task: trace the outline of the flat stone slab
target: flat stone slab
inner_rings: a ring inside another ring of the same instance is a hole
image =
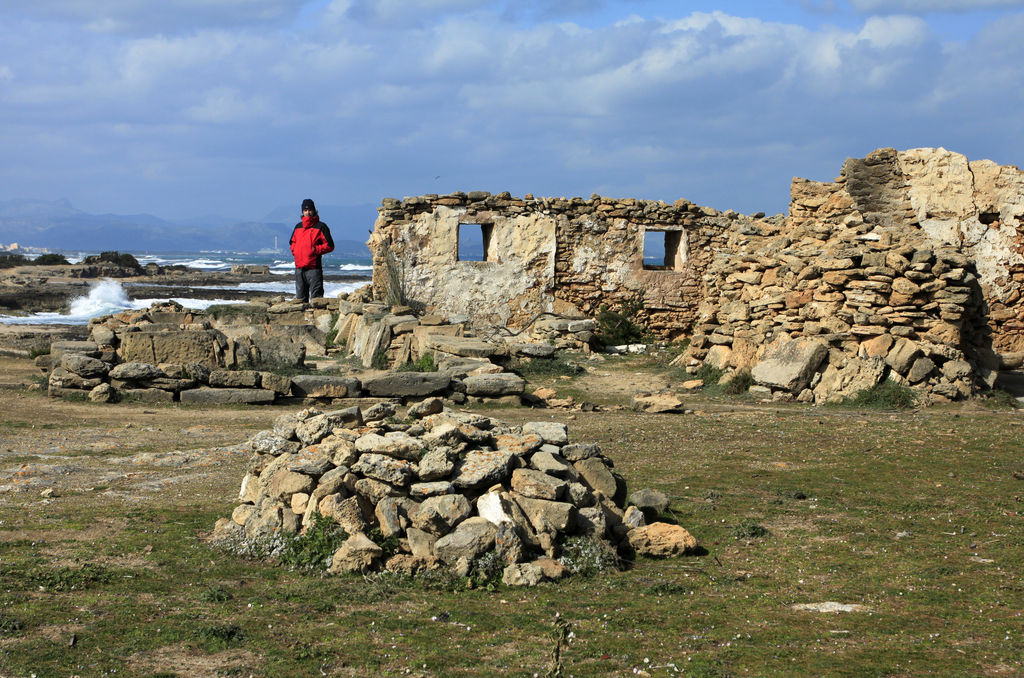
[[[322,375],[299,375],[291,378],[291,386],[293,394],[298,396],[339,398],[356,397],[360,395],[361,385],[358,379],[351,377],[345,377]]]
[[[275,396],[274,390],[260,389],[210,388],[204,387],[197,389],[188,390],[180,392],[180,399],[181,403],[205,404],[223,404],[234,403],[257,404],[273,403]]]
[[[363,389],[369,396],[380,397],[428,396],[443,393],[449,386],[451,379],[447,374],[432,372],[389,372],[377,376],[365,379],[363,383]]]
[[[510,395],[521,395],[525,388],[525,380],[513,373],[499,373],[497,374],[485,374],[469,376],[463,380],[467,395],[492,397]]]
[[[485,358],[503,353],[504,349],[479,339],[463,337],[447,336],[435,334],[426,335],[425,342],[426,348],[464,357]]]

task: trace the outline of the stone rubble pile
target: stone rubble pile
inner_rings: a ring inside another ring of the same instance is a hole
[[[349,536],[331,558],[330,573],[377,570],[410,573],[447,567],[464,576],[479,558],[492,552],[504,565],[503,581],[510,585],[530,585],[567,576],[572,565],[558,560],[568,539],[586,536],[606,545],[609,553],[667,556],[695,552],[698,543],[682,526],[647,521],[668,507],[668,498],[649,489],[633,493],[627,505],[626,484],[597,444],[571,443],[566,425],[539,421],[514,427],[485,416],[444,409],[440,399],[428,399],[409,409],[409,420],[395,421],[395,409],[388,405],[323,412],[312,408],[279,417],[271,430],[257,432],[248,443],[253,452],[232,517],[219,520],[214,532],[215,539],[256,539],[301,533],[312,525],[317,514],[334,519]],[[397,551],[389,557],[371,535],[380,541],[397,539]]]

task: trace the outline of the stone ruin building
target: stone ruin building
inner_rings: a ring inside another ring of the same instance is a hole
[[[1024,357],[1024,174],[1016,167],[975,160],[942,149],[880,150],[845,163],[839,176],[830,183],[793,179],[788,217],[721,212],[680,199],[673,204],[632,199],[535,198],[477,192],[384,199],[369,244],[374,256],[374,295],[383,299],[397,283],[408,299],[444,315],[465,314],[477,329],[506,328],[517,331],[567,319],[593,319],[601,307],[618,308],[629,298],[643,299],[638,318],[661,340],[692,339],[683,360],[692,371],[705,362],[730,374],[750,370],[762,396],[820,402],[843,398],[888,379],[914,387],[934,400],[965,398],[994,385],[998,371],[1019,368]],[[473,231],[483,243],[483,254],[459,252],[462,232]],[[643,249],[657,241],[659,261],[653,266]]]

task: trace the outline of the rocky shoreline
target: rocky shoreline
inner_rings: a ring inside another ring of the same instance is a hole
[[[102,266],[76,264],[49,266],[23,266],[0,271],[0,314],[15,315],[27,315],[40,312],[57,312],[66,311],[74,299],[87,295],[90,289],[100,279],[114,279],[121,283],[130,299],[166,298],[217,299],[252,301],[266,300],[281,293],[256,290],[235,289],[230,287],[248,283],[291,283],[292,275],[257,272],[260,267],[254,267],[249,271],[204,271],[179,267],[150,267],[139,269],[109,265]],[[365,275],[327,275],[324,282],[370,282]],[[223,286],[216,289],[203,289],[212,285]]]

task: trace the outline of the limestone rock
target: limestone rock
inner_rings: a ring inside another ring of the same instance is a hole
[[[695,552],[697,548],[697,540],[686,530],[679,526],[660,522],[656,522],[649,525],[638,527],[629,531],[627,537],[630,545],[640,555],[656,557],[663,557],[688,554]]]
[[[780,341],[770,346],[765,355],[752,369],[751,375],[758,384],[787,391],[796,394],[808,385],[814,373],[828,354],[828,346],[820,341],[805,339]]]
[[[470,517],[460,523],[455,530],[437,540],[434,545],[434,552],[440,559],[447,563],[452,563],[463,557],[472,560],[494,547],[496,530],[494,525],[484,518],[480,517]]]
[[[383,550],[362,533],[355,533],[346,540],[343,544],[332,556],[329,573],[336,574],[351,572],[365,572],[374,568],[383,556]]]

